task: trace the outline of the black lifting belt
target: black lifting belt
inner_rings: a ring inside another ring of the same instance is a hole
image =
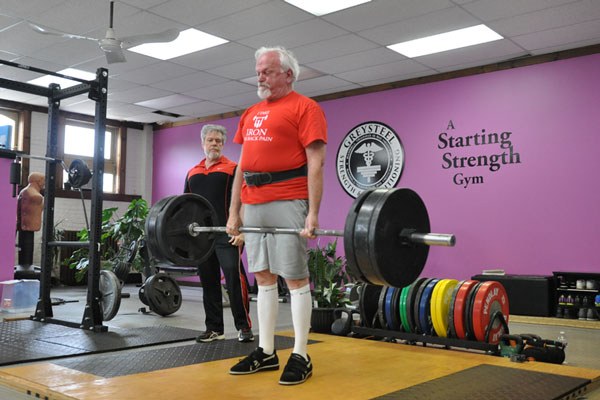
[[[243,172],[243,176],[245,181],[248,186],[258,186],[278,182],[287,180],[298,177],[307,176],[307,165],[305,164],[298,168],[289,170],[274,172]]]

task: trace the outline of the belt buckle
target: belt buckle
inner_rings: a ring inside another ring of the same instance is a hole
[[[257,174],[258,180],[257,178],[258,181],[256,185],[258,186],[261,185],[272,183],[272,176],[270,173],[266,172],[262,173]]]

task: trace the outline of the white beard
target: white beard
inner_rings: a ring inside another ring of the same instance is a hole
[[[266,99],[270,97],[272,93],[270,89],[271,88],[269,88],[265,86],[259,86],[257,90],[257,94],[260,99]]]

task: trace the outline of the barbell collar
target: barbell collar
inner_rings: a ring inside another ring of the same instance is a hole
[[[453,234],[431,233],[419,233],[413,232],[406,235],[407,240],[414,244],[419,244],[451,247],[455,245],[455,237]],[[240,233],[257,233],[280,234],[300,234],[303,229],[297,228],[263,227],[245,227],[243,226],[238,229]],[[195,237],[202,233],[226,233],[226,227],[222,226],[200,226],[198,223],[194,222],[189,225],[188,230],[191,236]],[[340,230],[315,229],[314,234],[317,236],[335,236],[344,237],[344,232]]]
[[[409,241],[413,243],[423,244],[431,246],[441,246],[452,247],[455,245],[456,241],[455,235],[451,234],[433,233],[411,233],[409,236]]]

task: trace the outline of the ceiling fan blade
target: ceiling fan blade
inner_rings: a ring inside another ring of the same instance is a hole
[[[105,54],[108,65],[109,64],[117,63],[126,61],[125,55],[121,49],[117,49],[119,50],[111,51],[105,51]]]
[[[174,29],[169,29],[162,32],[129,36],[120,39],[125,47],[131,47],[142,44],[149,43],[154,43],[169,42],[174,40],[178,37],[180,32],[176,29],[172,28]]]
[[[29,26],[35,31],[42,34],[58,36],[67,38],[76,39],[83,39],[87,40],[98,41],[98,39],[69,33],[53,29],[42,25],[36,24],[29,22]]]

